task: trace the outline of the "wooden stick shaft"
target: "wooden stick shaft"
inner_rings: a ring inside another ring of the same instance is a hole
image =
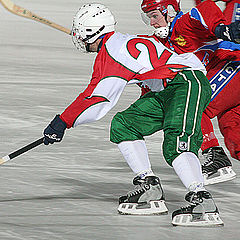
[[[34,20],[47,25],[51,27],[71,35],[71,30],[57,24],[51,21],[41,17],[22,7],[16,5],[10,0],[0,0],[0,1],[5,8],[9,11],[19,16],[20,16]]]

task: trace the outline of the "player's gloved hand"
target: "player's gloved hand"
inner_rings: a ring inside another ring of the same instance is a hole
[[[215,34],[217,37],[226,41],[232,41],[230,42],[240,43],[240,21],[236,21],[228,25],[218,25],[215,29]]]
[[[44,136],[44,143],[45,145],[52,144],[55,142],[60,142],[64,136],[65,130],[67,127],[66,123],[62,120],[61,121],[60,115],[56,115],[55,117],[45,129],[43,134]]]

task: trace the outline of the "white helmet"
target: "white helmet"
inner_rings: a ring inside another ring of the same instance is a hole
[[[77,49],[86,51],[86,43],[90,44],[94,42],[101,36],[106,33],[111,32],[115,30],[115,25],[116,23],[114,17],[108,8],[101,4],[94,3],[90,4],[86,4],[81,7],[76,14],[73,20],[72,31],[72,38],[73,42]]]

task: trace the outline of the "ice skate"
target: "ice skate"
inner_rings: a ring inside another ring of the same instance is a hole
[[[186,201],[190,202],[190,205],[186,207],[183,207],[177,210],[172,213],[172,224],[175,226],[208,226],[206,227],[215,226],[220,226],[224,225],[224,224],[219,215],[218,209],[217,208],[212,198],[211,194],[207,191],[200,191],[196,193],[194,192],[190,192],[186,194],[185,199]]]
[[[204,183],[205,185],[218,183],[231,180],[235,178],[237,174],[233,171],[231,162],[224,151],[222,147],[212,147],[203,151],[203,155],[206,160],[203,164],[202,167],[202,171],[204,178]]]
[[[126,196],[121,196],[119,199],[119,204],[118,211],[120,214],[139,215],[150,215],[167,214],[168,210],[165,204],[165,199],[163,191],[160,182],[159,178],[155,176],[148,176],[141,180],[138,176],[133,179],[133,183],[137,187],[132,191],[128,192]]]

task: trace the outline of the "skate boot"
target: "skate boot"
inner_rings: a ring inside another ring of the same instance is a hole
[[[175,226],[220,226],[224,224],[220,217],[219,218],[219,213],[217,208],[213,200],[211,195],[208,191],[204,191],[194,192],[191,191],[186,194],[185,199],[186,201],[190,202],[190,205],[186,207],[183,207],[177,210],[172,213],[172,224]]]
[[[167,214],[168,210],[165,204],[165,199],[163,191],[160,182],[159,178],[155,176],[148,176],[142,179],[138,176],[133,179],[133,184],[136,186],[134,190],[129,192],[124,196],[119,197],[119,204],[118,211],[120,214],[139,215],[150,215]]]
[[[203,155],[206,160],[203,164],[202,167],[202,171],[204,179],[204,183],[205,185],[218,183],[234,179],[236,177],[236,173],[233,171],[231,162],[224,151],[222,147],[212,147],[203,151]]]

